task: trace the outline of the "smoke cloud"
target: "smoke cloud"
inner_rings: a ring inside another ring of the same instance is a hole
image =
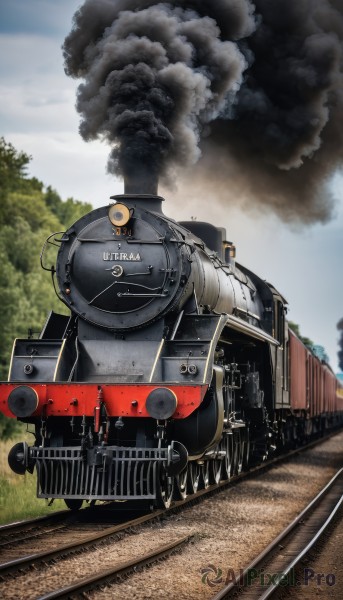
[[[338,323],[337,325],[337,329],[341,332],[340,336],[339,345],[338,357],[339,367],[342,372],[343,372],[343,317]]]
[[[77,108],[81,115],[80,133],[86,141],[100,137],[110,143],[109,171],[126,177],[136,172],[144,171],[170,185],[185,167],[183,178],[196,182],[201,190],[218,190],[218,196],[227,201],[240,200],[272,208],[285,220],[326,221],[333,215],[334,202],[328,191],[328,179],[343,162],[343,82],[342,78],[343,0],[171,0],[165,3],[154,0],[86,0],[74,16],[73,28],[63,44],[66,74],[83,80],[78,91]]]

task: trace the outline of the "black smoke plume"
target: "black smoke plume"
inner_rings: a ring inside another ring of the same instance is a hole
[[[332,216],[333,202],[327,187],[329,177],[343,162],[343,80],[342,76],[343,0],[172,0],[164,3],[157,0],[86,0],[74,16],[73,28],[64,44],[66,74],[83,79],[78,91],[77,107],[82,116],[80,131],[85,140],[103,138],[111,144],[109,171],[123,175],[145,172],[168,183],[172,182],[181,167],[192,168],[191,180],[221,191],[220,196],[261,202],[289,220],[324,221]]]
[[[339,346],[338,357],[339,367],[342,372],[343,372],[343,318],[338,322],[337,327],[337,329],[341,332],[340,335]]]

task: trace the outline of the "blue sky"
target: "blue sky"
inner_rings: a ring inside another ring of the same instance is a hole
[[[121,182],[106,174],[108,147],[100,142],[85,143],[78,134],[79,118],[75,109],[76,83],[64,74],[61,46],[71,26],[73,14],[81,2],[77,0],[0,0],[0,133],[19,150],[23,150],[32,156],[30,173],[57,190],[64,199],[71,196],[91,203],[96,207],[107,204],[110,195],[124,192]],[[212,198],[199,201],[199,190],[179,188],[177,192],[161,190],[166,199],[164,206],[165,213],[178,220],[189,219],[193,216],[227,228],[228,238],[236,242],[238,260],[267,280],[273,283],[288,300],[290,307],[289,318],[300,324],[301,332],[325,347],[335,371],[337,367],[338,333],[335,325],[343,315],[343,281],[342,274],[343,240],[343,176],[337,175],[333,188],[337,197],[335,218],[328,224],[301,228],[289,227],[270,214],[254,213],[232,206],[224,208],[216,201],[215,189]]]
[[[77,1],[69,0],[0,0],[0,33],[19,34],[25,33],[52,36],[62,36],[66,31],[70,17],[81,3]]]

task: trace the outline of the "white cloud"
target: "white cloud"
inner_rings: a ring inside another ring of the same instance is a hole
[[[77,83],[66,76],[63,70],[63,60],[59,42],[44,36],[21,34],[16,36],[6,35],[0,36],[0,57],[8,56],[6,61],[2,60],[0,88],[0,130],[2,135],[17,148],[32,156],[29,171],[46,185],[52,185],[63,198],[72,197],[90,202],[96,206],[107,203],[110,195],[123,192],[123,185],[112,176],[106,175],[106,166],[109,149],[106,145],[96,142],[86,144],[78,134],[79,118],[75,108]]]
[[[46,185],[51,185],[63,198],[72,197],[90,203],[95,207],[107,204],[111,195],[123,193],[123,183],[117,180],[111,175],[106,174],[106,167],[108,148],[99,142],[85,144],[78,135],[63,132],[59,134],[47,131],[34,134],[18,133],[8,136],[7,140],[17,148],[22,150],[33,157],[30,163],[29,174],[36,177]]]
[[[52,39],[23,35],[13,37],[6,35],[0,37],[0,56],[7,56],[6,61],[2,60],[2,65],[0,69],[0,125],[2,133],[6,134],[12,131],[43,131],[47,128],[68,129],[77,123],[74,106],[76,83],[66,77],[61,64],[62,56],[58,46]]]

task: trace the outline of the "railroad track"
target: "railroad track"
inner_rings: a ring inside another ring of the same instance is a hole
[[[140,516],[149,512],[147,507],[145,511],[132,507],[128,510],[114,511],[110,503],[106,502],[96,506],[92,505],[81,510],[77,511],[64,510],[44,516],[0,526],[0,565],[6,562],[30,555],[35,555],[37,546],[41,549],[47,546],[51,549],[58,544],[62,544],[65,537],[86,539],[94,529],[105,531],[130,519],[136,514]]]
[[[0,564],[0,578],[19,570],[23,570],[44,563],[48,563],[59,558],[78,552],[86,550],[89,548],[106,541],[111,541],[111,538],[115,538],[119,534],[127,532],[142,525],[160,517],[165,511],[161,510],[151,514],[145,515],[117,525],[113,527],[109,527],[102,531],[73,542],[61,545],[53,549],[45,550],[45,551],[29,555]]]
[[[71,594],[76,595],[104,584],[113,583],[132,573],[136,573],[140,569],[153,564],[178,552],[194,539],[194,535],[188,535],[177,539],[167,544],[160,544],[152,550],[127,561],[115,563],[112,567],[83,578],[61,588],[37,597],[41,600],[51,600],[55,598],[68,598]],[[56,549],[25,557],[0,565],[0,578],[6,586],[17,574],[39,568],[44,568],[53,561],[65,559],[71,554],[99,546],[103,541],[110,541],[121,533],[127,533],[135,528],[161,516],[165,511],[160,510],[152,516],[148,514],[100,532],[78,542],[61,546]]]
[[[9,546],[50,533],[58,531],[64,528],[67,522],[74,520],[70,512],[71,511],[61,511],[48,515],[28,520],[7,524],[0,526],[0,550]]]
[[[139,556],[132,560],[120,563],[111,568],[63,587],[53,592],[41,596],[36,600],[53,600],[65,598],[69,598],[71,594],[75,595],[80,594],[98,587],[105,584],[108,585],[122,579],[122,577],[137,572],[138,570],[151,565],[174,554],[176,552],[180,551],[183,547],[194,539],[194,536],[186,536],[170,543],[159,547],[153,551]]]
[[[93,518],[95,515],[105,511],[104,507],[108,508],[109,503],[104,503],[101,505],[86,507],[79,511],[64,510],[33,518],[0,525],[0,549],[16,542],[20,542],[27,537],[31,539],[43,535],[47,528],[51,528],[51,532],[64,527],[66,523],[72,523],[82,521]]]
[[[253,477],[259,471],[269,470],[274,464],[286,461],[289,457],[307,450],[309,445],[295,450],[286,456],[276,458],[248,472],[235,477],[229,482],[222,482],[218,485],[208,487],[189,497],[184,501],[178,501],[172,509],[156,511],[121,523],[86,537],[75,542],[61,545],[55,549],[51,549],[21,557],[7,562],[0,565],[0,577],[4,582],[9,576],[10,580],[15,572],[24,572],[34,568],[40,568],[39,565],[45,565],[54,561],[66,558],[75,553],[83,552],[90,548],[119,539],[124,535],[131,532],[140,526],[161,518],[167,514],[171,514],[189,504],[197,502],[199,498],[213,494],[245,478]],[[128,573],[138,568],[137,564],[150,564],[158,560],[159,548],[154,554],[141,557],[124,565],[120,565],[102,574],[103,580],[115,581],[121,572],[122,567]],[[87,587],[99,585],[96,579],[83,582]],[[63,511],[70,521],[71,516],[70,512]],[[18,528],[22,524],[15,524],[14,529]],[[88,508],[80,512],[86,514]],[[37,520],[45,522],[45,518]],[[94,515],[94,509],[89,513]],[[318,442],[310,444],[316,446]],[[319,443],[328,439],[324,438]],[[3,530],[10,529],[6,526]],[[187,543],[184,539],[183,545]],[[169,552],[173,552],[172,547]]]
[[[268,600],[277,590],[295,585],[294,575],[296,566],[313,547],[330,524],[343,504],[343,469],[340,469],[331,480],[298,516],[287,526],[285,530],[274,539],[272,543],[239,574],[236,579],[232,576],[230,582],[218,593],[211,600],[221,600],[236,597],[239,593],[239,598],[253,600]]]
[[[184,507],[198,501],[203,497],[218,493],[224,489],[237,483],[243,479],[251,478],[257,473],[267,471],[275,465],[285,461],[294,456],[320,444],[338,432],[333,432],[327,436],[296,449],[284,455],[280,455],[247,471],[233,476],[230,480],[222,481],[218,484],[210,485],[194,494],[190,495],[184,500],[176,501],[171,508],[156,510],[143,515],[141,510],[138,518],[127,520],[122,512],[108,510],[106,518],[112,522],[117,521],[115,526],[104,525],[99,533],[89,535],[81,530],[80,521],[87,522],[87,518],[94,523],[101,512],[101,507],[86,508],[79,512],[61,511],[55,514],[6,525],[0,527],[0,550],[1,554],[0,577],[19,569],[26,568],[33,564],[55,560],[61,552],[65,555],[81,551],[98,542],[101,543],[134,528],[180,510]],[[30,551],[25,556],[25,542],[30,542],[35,538],[40,538],[39,543],[44,547],[44,536],[50,537],[56,534],[53,544],[48,540],[49,549],[40,552]],[[64,543],[61,539],[56,546],[57,536],[62,537],[63,530],[68,530],[68,534],[73,540],[69,543]]]

